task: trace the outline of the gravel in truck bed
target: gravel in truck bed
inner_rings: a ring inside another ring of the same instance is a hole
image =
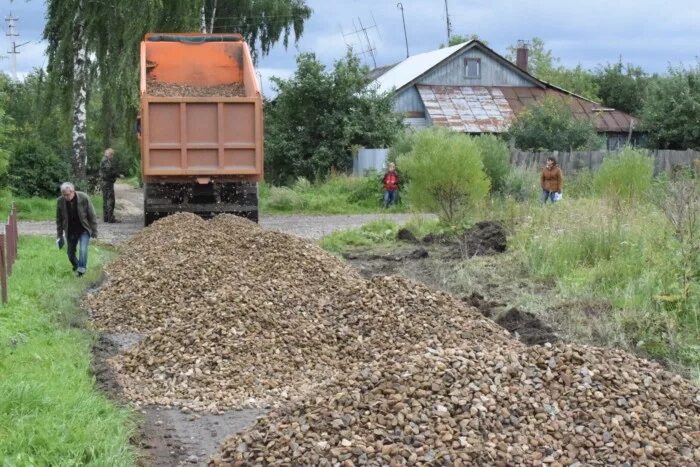
[[[245,89],[243,85],[239,83],[235,83],[213,86],[196,86],[172,83],[167,83],[155,80],[147,80],[147,95],[157,97],[245,97]]]
[[[87,299],[97,328],[145,333],[143,341],[112,361],[125,395],[139,405],[158,404],[210,411],[248,406],[273,407],[272,412],[250,429],[228,440],[213,465],[545,465],[696,465],[700,460],[700,394],[696,386],[654,364],[619,351],[564,344],[526,347],[493,322],[451,296],[404,279],[388,277],[365,280],[338,259],[298,238],[264,230],[247,220],[224,215],[207,222],[191,214],[177,214],[159,221],[130,239],[119,258],[108,267],[108,283]]]

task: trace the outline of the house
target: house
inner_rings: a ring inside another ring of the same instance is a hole
[[[596,102],[540,80],[528,73],[528,50],[521,42],[518,46],[515,65],[477,39],[465,43],[409,57],[397,64],[374,69],[370,75],[379,90],[394,93],[394,110],[404,115],[407,124],[418,128],[436,125],[472,134],[505,132],[515,116],[528,106],[548,96],[565,97],[575,116],[592,120],[598,132],[606,137],[607,149],[615,149],[629,141],[636,142],[640,135],[635,131],[636,119],[627,113],[604,107]]]

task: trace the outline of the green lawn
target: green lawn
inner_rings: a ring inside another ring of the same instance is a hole
[[[90,370],[92,337],[87,331],[75,325],[81,318],[75,302],[88,286],[100,278],[102,265],[113,256],[113,252],[101,246],[92,246],[90,253],[88,274],[80,279],[73,276],[64,250],[58,251],[53,240],[37,237],[21,237],[19,247],[19,258],[9,282],[9,305],[0,306],[0,466],[65,465],[127,466],[136,464],[136,454],[129,441],[134,429],[134,422],[129,411],[117,407],[98,390]]]
[[[56,198],[49,199],[36,197],[26,198],[13,196],[8,193],[3,193],[0,197],[0,221],[4,221],[8,214],[13,201],[17,207],[18,219],[21,220],[39,221],[46,220],[54,220],[56,215]],[[91,198],[98,217],[102,218],[102,208],[103,204],[101,195],[92,195]]]

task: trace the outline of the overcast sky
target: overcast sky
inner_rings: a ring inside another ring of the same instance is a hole
[[[664,72],[669,65],[696,65],[700,52],[700,0],[580,0],[574,1],[552,0],[447,0],[454,34],[477,34],[499,53],[518,40],[539,36],[565,66],[582,65],[587,68],[615,61],[622,55],[624,61],[640,65],[649,72]],[[268,78],[272,75],[287,77],[294,72],[296,54],[300,51],[314,51],[322,62],[329,65],[344,55],[348,43],[356,48],[368,48],[363,34],[360,38],[353,33],[361,21],[365,27],[376,26],[366,31],[375,50],[377,65],[393,63],[405,57],[405,45],[400,11],[395,0],[307,0],[313,11],[300,41],[286,50],[280,45],[259,62],[258,68],[263,77],[264,91],[269,94],[271,90]],[[46,10],[43,0],[0,0],[0,13],[4,19],[11,11],[18,18],[19,42],[30,41],[17,57],[18,71],[22,74],[46,64],[45,45],[41,40]],[[403,0],[410,53],[415,54],[435,49],[446,40],[445,0]],[[0,50],[7,58],[0,61],[0,70],[10,73],[11,61],[6,54],[9,48],[4,21]],[[367,65],[373,66],[371,57],[365,53],[364,58]]]

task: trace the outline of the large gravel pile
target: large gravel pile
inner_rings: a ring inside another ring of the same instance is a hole
[[[338,378],[305,400],[270,413],[251,429],[228,440],[214,465],[435,465],[537,465],[568,466],[595,465],[655,465],[688,466],[700,463],[700,401],[697,388],[657,366],[618,351],[569,346],[504,347],[484,341],[450,349],[426,349],[419,345],[406,346],[404,356],[370,365],[366,369]]]
[[[215,410],[253,405],[270,405],[277,408],[251,429],[227,442],[216,464],[384,465],[388,464],[477,465],[537,464],[562,465],[654,464],[693,465],[700,461],[700,394],[695,386],[651,363],[617,351],[560,345],[527,347],[508,336],[507,332],[450,296],[403,279],[383,278],[365,281],[338,260],[301,239],[263,230],[249,221],[226,215],[207,222],[193,215],[181,214],[163,219],[133,238],[109,270],[109,283],[88,300],[98,328],[145,333],[145,340],[113,361],[126,395],[139,404],[177,405],[197,410]]]
[[[347,374],[368,361],[380,360],[393,353],[401,354],[407,344],[419,342],[422,346],[458,345],[465,340],[490,339],[503,345],[511,341],[506,332],[449,296],[397,277],[366,282],[337,258],[298,238],[261,229],[255,224],[234,216],[220,216],[209,223],[193,215],[179,214],[158,222],[153,228],[145,229],[125,246],[123,255],[108,268],[110,282],[88,300],[97,328],[145,333],[145,339],[127,353],[113,360],[126,396],[139,403],[183,406],[197,410],[272,405],[306,393],[336,374]]]

